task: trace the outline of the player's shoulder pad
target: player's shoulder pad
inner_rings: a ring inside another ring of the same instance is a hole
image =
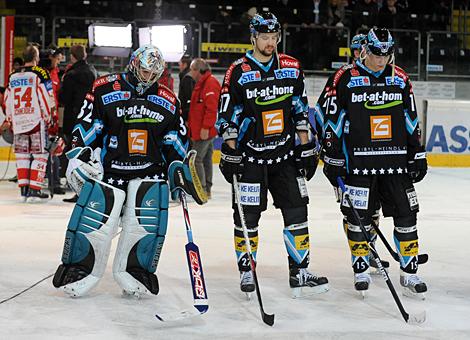
[[[31,71],[38,75],[42,80],[50,80],[50,76],[48,71],[43,68],[39,66],[33,66],[31,69]]]
[[[178,102],[178,99],[174,92],[171,89],[164,85],[158,83],[157,92],[157,94],[158,96],[163,98],[170,102],[174,105]]]
[[[344,64],[335,72],[333,78],[332,87],[336,87],[340,81],[344,76],[348,76],[348,74],[357,73],[358,76],[359,74],[357,70],[357,66],[354,64]],[[346,72],[351,69],[351,72]]]
[[[122,79],[121,74],[117,73],[113,74],[109,74],[104,76],[99,77],[94,81],[92,89],[93,93],[97,88],[115,81],[118,81]]]
[[[248,66],[249,68],[249,65],[244,63],[248,62],[247,61],[246,57],[241,57],[233,62],[226,71],[224,79],[223,86],[227,86],[229,85],[233,74],[235,69],[239,68],[240,69],[246,68]],[[243,65],[248,65],[246,66]]]
[[[289,55],[281,53],[279,53],[279,58],[280,68],[294,68],[299,69],[300,67],[300,62],[295,58]]]
[[[401,67],[394,65],[392,65],[390,66],[395,68],[395,75],[403,79],[405,82],[409,80],[409,77],[407,73]]]

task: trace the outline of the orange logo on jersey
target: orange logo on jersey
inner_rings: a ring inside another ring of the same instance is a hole
[[[373,140],[383,140],[392,138],[392,121],[390,115],[386,115],[382,116],[370,116],[371,138]]]
[[[147,145],[148,133],[146,130],[142,130],[132,129],[133,130],[128,130],[128,148],[130,153],[148,154],[147,153]]]
[[[264,133],[265,135],[269,135],[273,134],[282,133],[284,128],[283,111],[284,110],[272,110],[270,111],[266,111],[262,112],[263,123]]]

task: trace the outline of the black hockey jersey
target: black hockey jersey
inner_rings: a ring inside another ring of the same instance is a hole
[[[320,100],[317,110],[321,109],[324,116],[323,148],[326,156],[335,159],[345,157],[347,172],[354,175],[385,175],[405,173],[408,158],[413,157],[420,144],[420,133],[416,108],[411,82],[407,74],[400,68],[396,66],[392,79],[392,65],[387,65],[382,72],[372,72],[359,61],[354,65],[347,65],[338,70],[333,78],[333,82]]]
[[[261,63],[254,58],[250,50],[244,57],[234,62],[227,70],[222,87],[219,105],[218,119],[216,127],[225,140],[232,139],[237,139],[237,147],[247,155],[249,161],[259,164],[268,164],[279,163],[293,155],[293,148],[295,144],[295,130],[305,128],[308,124],[308,104],[304,81],[304,75],[299,63],[296,59],[284,54],[279,54],[279,68],[277,58],[273,57],[269,63],[265,64]]]
[[[187,130],[180,114],[180,104],[174,93],[165,86],[155,83],[140,96],[137,92],[128,72],[109,75],[96,79],[91,92],[87,93],[82,107],[77,119],[77,123],[73,130],[72,147],[83,146],[102,147],[101,157],[105,173],[118,175],[125,179],[130,179],[158,173],[162,171],[166,172],[167,166],[174,160],[181,160],[185,157],[188,145],[186,134]]]

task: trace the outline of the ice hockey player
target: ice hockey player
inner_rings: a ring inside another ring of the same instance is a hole
[[[334,102],[330,102],[338,82],[344,72],[352,67],[359,58],[363,49],[363,45],[366,41],[367,36],[364,34],[357,34],[352,39],[350,45],[350,52],[353,59],[352,64],[344,64],[339,70],[329,77],[325,86],[315,106],[314,113],[316,126],[315,127],[318,132],[319,130],[319,139],[322,140],[324,136],[324,124],[325,116],[329,113],[325,111],[331,106],[333,109],[336,104]],[[380,203],[378,200],[376,210],[372,218],[372,222],[377,228],[379,227],[380,209]],[[380,274],[375,261],[370,261],[370,266],[374,269],[370,274]],[[375,244],[377,238],[377,234],[373,228],[370,231],[370,235],[373,243]],[[334,189],[338,204],[340,201],[340,195],[337,184]],[[347,223],[346,216],[343,216],[343,220],[342,224],[345,233],[347,233]],[[388,268],[390,264],[387,260],[382,260],[383,268]]]
[[[36,46],[28,45],[25,49],[23,55],[26,64],[10,74],[5,96],[6,120],[11,124],[14,135],[14,145],[17,168],[18,183],[23,201],[32,202],[45,201],[49,196],[41,191],[44,180],[48,156],[47,152],[49,140],[48,133],[57,128],[56,122],[57,116],[51,78],[48,72],[37,65],[39,61],[39,51]]]
[[[322,158],[325,164],[323,170],[332,185],[337,187],[337,176],[343,177],[351,198],[364,223],[366,229],[370,230],[372,219],[379,200],[385,217],[392,216],[394,223],[394,240],[400,259],[400,282],[406,294],[422,297],[427,288],[425,283],[417,276],[418,258],[417,214],[419,207],[416,193],[413,184],[422,180],[427,173],[427,164],[425,152],[420,140],[420,131],[412,87],[409,77],[404,70],[394,65],[394,42],[389,30],[373,28],[369,31],[360,60],[350,67],[336,72],[337,85],[329,94],[327,100],[327,120],[324,127]],[[347,203],[343,200],[340,207],[347,220],[347,234],[352,257],[355,290],[366,291],[371,280],[369,273],[369,251],[364,237]]]
[[[303,72],[296,58],[277,52],[277,45],[280,40],[281,28],[277,19],[272,13],[262,13],[254,16],[250,23],[251,42],[254,48],[232,64],[227,71],[223,82],[219,106],[219,116],[216,126],[224,141],[221,150],[220,170],[228,182],[233,183],[233,175],[237,175],[239,182],[239,188],[232,188],[240,191],[241,198],[253,255],[256,256],[258,244],[258,224],[261,214],[267,207],[267,191],[271,193],[275,207],[280,209],[284,220],[283,234],[288,256],[290,276],[289,282],[295,297],[311,293],[320,293],[328,290],[328,278],[314,275],[308,271],[310,249],[307,215],[308,194],[305,180],[310,180],[314,175],[318,162],[316,145],[308,136],[311,129],[307,114],[308,106]],[[248,293],[254,291],[255,287],[236,203],[232,194],[235,248],[241,279],[241,290]],[[300,144],[295,145],[295,134],[300,138]]]
[[[113,265],[114,278],[126,294],[138,296],[149,293],[157,295],[160,287],[155,273],[164,241],[167,227],[169,192],[167,182],[168,177],[173,178],[172,196],[178,195],[181,187],[199,203],[203,202],[202,188],[195,188],[185,158],[188,144],[186,135],[187,130],[180,115],[180,104],[173,92],[156,82],[164,70],[164,62],[160,49],[147,44],[133,52],[126,72],[113,74],[96,79],[91,90],[86,96],[72,135],[72,149],[66,154],[70,161],[67,170],[67,179],[79,196],[67,228],[61,266],[57,269],[53,281],[54,286],[75,297],[84,295],[98,283],[105,270],[112,239],[116,234],[120,218],[122,227]],[[166,173],[171,162],[176,162],[173,173]]]

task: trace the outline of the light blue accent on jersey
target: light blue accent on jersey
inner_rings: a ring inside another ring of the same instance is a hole
[[[163,144],[172,146],[183,159],[184,157],[185,159],[188,146],[188,142],[184,144],[183,144],[181,139],[179,137],[178,132],[174,131],[171,131],[165,135],[163,139]]]
[[[259,67],[265,72],[268,72],[273,64],[274,58],[272,57],[270,61],[267,65],[265,65],[258,61],[253,55],[253,51],[251,50],[246,52],[246,57],[254,62]]]
[[[53,84],[51,80],[48,80],[44,82],[45,87],[47,91],[52,91],[53,89]]]
[[[239,123],[238,125],[239,118],[239,114],[243,111],[243,105],[242,104],[234,106],[233,111],[232,117],[231,118],[231,122],[235,123],[238,127]]]
[[[346,115],[346,112],[343,108],[343,110],[341,110],[339,118],[336,124],[335,124],[329,120],[327,122],[325,126],[325,131],[329,125],[338,138],[340,138],[342,134],[343,130],[343,121]]]
[[[304,104],[302,101],[300,96],[293,96],[292,98],[292,102],[295,115],[301,112],[308,112],[308,104]]]
[[[290,256],[297,264],[301,264],[302,262],[309,253],[309,249],[301,250],[302,249],[297,249],[295,240],[295,236],[292,234],[290,230],[284,228],[283,232],[284,236],[284,240],[286,247],[287,251]],[[298,236],[306,236],[308,240],[308,227],[307,229],[307,232],[304,234]]]
[[[349,156],[347,150],[346,143],[343,137],[342,144],[342,150],[345,157],[345,165],[347,173],[349,173]]]
[[[415,120],[411,120],[410,116],[409,115],[408,110],[405,109],[404,112],[406,123],[406,127],[409,134],[412,135],[416,128],[417,128],[418,122],[418,117],[415,118]]]
[[[107,145],[108,136],[107,133],[103,138],[103,144],[101,152],[100,157],[101,164],[104,164],[104,159],[107,152],[108,143]]]
[[[322,131],[322,135],[323,137],[325,132],[324,119],[324,114],[322,110],[320,105],[317,103],[314,108],[314,114],[316,122],[319,124],[319,128],[320,126]],[[318,128],[317,130],[319,130]]]
[[[91,144],[97,137],[98,134],[101,134],[103,126],[103,122],[99,119],[95,119],[92,126],[87,130],[85,130],[81,124],[82,123],[78,123],[74,128],[72,132],[73,134],[77,129],[80,133],[80,136],[82,140],[84,145],[87,146]]]
[[[375,72],[371,70],[363,64],[362,63],[360,60],[356,60],[356,65],[360,67],[372,75],[377,78],[382,74],[385,69],[385,67],[383,70]]]
[[[386,85],[390,86],[393,85],[399,85],[401,89],[404,89],[406,85],[405,81],[400,77],[399,76],[395,76],[394,79],[394,84],[392,81],[392,77],[390,76],[386,77],[385,76]]]
[[[254,82],[261,81],[261,76],[259,71],[255,70],[255,71],[243,72],[238,80],[239,85],[243,85],[250,82]]]
[[[148,95],[147,98],[147,100],[151,102],[164,108],[169,111],[173,114],[175,114],[176,110],[176,106],[164,98],[156,95]]]
[[[226,120],[223,118],[219,118],[215,124],[215,127],[218,132],[219,134],[220,132],[220,128],[222,124],[226,123]]]
[[[239,133],[238,140],[241,140],[248,129],[250,124],[253,122],[254,124],[255,120],[254,117],[249,117],[251,118],[245,118],[242,123],[240,127],[240,131]]]

